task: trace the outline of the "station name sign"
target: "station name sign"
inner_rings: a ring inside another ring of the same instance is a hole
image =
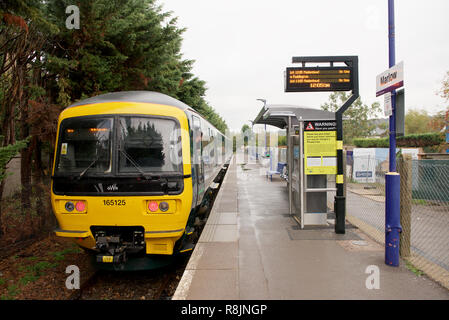
[[[401,87],[404,85],[404,79],[403,62],[401,62],[387,70],[376,77],[376,97],[392,91]]]
[[[332,91],[349,91],[353,89],[351,67],[287,67],[285,75],[285,92],[309,92]]]

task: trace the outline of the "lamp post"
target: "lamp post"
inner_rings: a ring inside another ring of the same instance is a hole
[[[264,128],[265,142],[265,147],[264,154],[266,157],[267,151],[267,137],[266,124],[264,124]],[[255,100],[262,101],[264,104],[264,108],[266,105],[266,100],[264,99],[257,99]]]

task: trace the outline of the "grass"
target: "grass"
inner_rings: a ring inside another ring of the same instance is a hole
[[[420,277],[420,276],[424,275],[424,272],[421,270],[420,270],[413,265],[413,264],[408,261],[406,261],[406,265],[407,269],[408,269],[413,272],[416,276]]]
[[[14,299],[15,296],[20,292],[17,285],[16,284],[12,284],[8,286],[8,292],[6,295],[2,295],[0,298],[0,300],[10,300]]]
[[[419,199],[412,199],[412,204],[421,205],[427,205],[428,201],[427,200]]]
[[[42,275],[44,274],[45,270],[57,267],[58,264],[54,263],[51,263],[47,261],[40,261],[35,264],[26,266],[19,266],[18,269],[20,271],[25,271],[28,273],[24,276],[29,278],[27,279],[33,279],[31,278],[36,277],[38,278]]]
[[[33,282],[40,278],[38,277],[40,276],[31,273],[27,273],[27,274],[18,280],[18,283],[24,286],[31,282]]]
[[[26,271],[26,274],[18,280],[16,284],[10,284],[7,289],[7,294],[1,295],[0,300],[12,300],[20,291],[18,286],[25,286],[28,284],[37,280],[44,274],[45,270],[56,267],[58,265],[55,263],[51,263],[47,261],[41,261],[32,265],[24,266],[19,266],[18,269],[20,271]],[[30,257],[26,260],[33,261],[38,260],[34,257]],[[5,285],[5,280],[0,278],[0,285]]]
[[[80,248],[77,246],[75,245],[70,248],[68,248],[62,251],[52,252],[48,253],[53,256],[54,260],[59,261],[61,261],[65,259],[65,255],[68,254],[73,253],[77,253],[81,252]]]
[[[40,258],[36,257],[32,256],[32,257],[25,258],[30,261],[35,261],[39,259]]]
[[[46,269],[58,267],[56,263],[51,263],[47,261],[41,261],[35,264],[36,265],[29,266],[28,270],[39,276],[43,274]]]
[[[74,243],[68,243],[62,247],[58,244],[55,244],[53,252],[49,251],[43,252],[40,250],[33,250],[33,252],[21,254],[16,254],[10,258],[10,268],[15,270],[15,272],[4,274],[0,272],[0,300],[13,300],[34,290],[35,286],[40,285],[39,282],[49,275],[57,271],[57,267],[64,263],[63,260],[67,259],[68,255],[80,253],[82,250]]]

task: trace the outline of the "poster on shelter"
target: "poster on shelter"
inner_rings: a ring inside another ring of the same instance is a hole
[[[304,148],[305,174],[309,175],[326,174],[337,174],[336,129],[336,121],[306,121],[304,124]]]

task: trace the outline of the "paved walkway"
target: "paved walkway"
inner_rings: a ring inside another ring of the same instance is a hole
[[[447,271],[449,271],[449,235],[448,231],[449,221],[449,213],[441,210],[439,212],[437,207],[418,205],[412,205],[411,228],[411,240],[412,250],[421,256],[436,264]],[[373,200],[364,196],[354,193],[348,190],[347,195],[347,214],[357,218],[376,229],[380,235],[384,238],[385,220],[385,203]]]
[[[347,229],[346,235],[335,235],[332,228],[299,230],[297,224],[288,214],[288,196],[286,184],[277,177],[271,182],[261,175],[259,166],[255,165],[240,166],[233,163],[229,169],[215,203],[208,222],[193,253],[173,299],[386,299],[449,299],[449,291],[423,276],[419,277],[401,265],[397,268],[385,266],[383,247],[374,242],[357,229]],[[370,275],[365,272],[368,266],[378,266],[380,273],[380,289],[366,289],[366,280]],[[357,245],[359,239],[364,239],[366,245]]]

